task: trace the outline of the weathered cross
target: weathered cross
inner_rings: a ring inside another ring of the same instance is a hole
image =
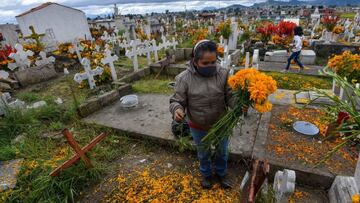
[[[111,52],[111,50],[107,49],[105,49],[105,58],[104,58],[100,61],[104,64],[108,64],[110,68],[113,81],[116,81],[117,79],[117,75],[113,62],[118,60],[118,56],[114,55],[112,57]]]
[[[140,55],[141,55],[145,52],[141,49],[138,49],[137,46],[139,45],[139,41],[137,40],[133,40],[130,43],[130,47],[131,45],[132,49],[131,51],[127,50],[125,54],[127,57],[132,59],[133,61],[134,71],[137,71],[139,67],[138,66],[138,60],[137,56]]]
[[[85,71],[84,73],[77,73],[74,75],[74,79],[77,83],[81,83],[82,80],[88,80],[89,85],[90,89],[92,89],[96,86],[94,78],[94,76],[99,75],[101,75],[103,72],[103,68],[99,67],[95,68],[97,69],[92,70],[90,64],[90,60],[86,58],[83,58],[81,62],[81,63],[84,67]]]
[[[39,54],[41,58],[41,60],[38,60],[34,63],[38,66],[45,65],[52,63],[56,62],[55,61],[55,58],[53,56],[47,57],[45,52],[41,51]]]
[[[33,56],[34,53],[30,50],[27,50],[26,53],[23,49],[23,47],[21,44],[17,44],[15,45],[16,53],[11,53],[8,57],[15,60],[15,63],[9,63],[8,68],[13,71],[14,69],[18,67],[22,70],[26,68],[26,67],[30,67],[31,63],[29,59],[28,60],[28,56]]]
[[[68,129],[64,129],[63,132],[62,132],[68,142],[69,145],[73,148],[76,153],[69,160],[65,161],[62,165],[58,167],[50,173],[50,176],[56,176],[60,174],[60,172],[68,168],[80,160],[80,158],[84,161],[85,165],[87,168],[91,168],[92,166],[90,159],[86,156],[86,152],[90,151],[95,145],[104,139],[107,135],[108,134],[102,133],[96,137],[88,144],[85,147],[81,148],[74,138],[70,131]]]
[[[80,48],[78,45],[78,41],[76,39],[73,43],[72,49],[71,47],[69,50],[69,52],[72,53],[76,52],[79,62],[81,63],[82,59],[80,51],[84,50],[83,49],[83,48],[80,44]]]
[[[45,34],[37,34],[35,31],[34,27],[32,26],[33,25],[29,26],[29,28],[32,34],[23,38],[27,39],[31,39],[35,40],[38,47],[41,47],[42,45],[40,41],[41,37],[45,36]]]

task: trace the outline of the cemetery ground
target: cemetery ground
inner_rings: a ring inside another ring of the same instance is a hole
[[[17,180],[17,188],[1,193],[2,200],[13,201],[45,201],[80,200],[85,202],[90,199],[114,201],[126,200],[126,198],[142,198],[147,199],[170,198],[189,200],[202,200],[209,198],[216,200],[223,199],[233,202],[239,199],[239,186],[247,166],[243,160],[233,159],[230,163],[230,173],[234,178],[235,189],[227,191],[221,190],[217,184],[211,192],[201,190],[199,184],[198,163],[194,153],[182,151],[190,149],[188,143],[179,141],[170,146],[165,146],[155,141],[144,139],[133,138],[130,134],[97,125],[84,124],[77,115],[76,106],[92,96],[100,94],[111,89],[108,85],[102,85],[92,91],[86,88],[78,89],[72,82],[73,73],[52,80],[27,87],[17,92],[15,96],[29,103],[41,100],[45,100],[49,105],[23,113],[12,109],[8,116],[1,120],[1,133],[8,136],[1,141],[0,160],[7,160],[18,158],[24,158]],[[49,176],[50,172],[69,158],[74,152],[67,144],[61,133],[62,128],[68,128],[74,135],[76,141],[83,146],[101,132],[105,132],[109,135],[88,154],[95,167],[87,170],[85,165],[81,162],[62,172],[59,176],[54,178]],[[141,95],[151,94],[168,95],[173,91],[168,86],[169,82],[173,81],[173,76],[160,75],[159,79],[154,79],[156,75],[148,75],[133,83],[133,91]],[[279,83],[282,89],[281,81],[290,81],[291,86],[282,88],[297,89],[299,81],[304,81],[304,88],[312,85],[325,84],[318,87],[329,87],[328,80],[324,78],[318,78],[320,83],[314,83],[315,76],[270,72]],[[292,199],[296,202],[326,202],[325,191],[299,186]],[[59,97],[65,102],[60,105],[56,104],[54,100]],[[142,191],[141,195],[134,196],[135,188]],[[120,72],[126,74],[126,68],[121,68]],[[159,184],[166,180],[170,184]],[[168,192],[172,188],[176,194]],[[259,198],[270,198],[265,195]],[[141,190],[141,188],[148,188],[148,190]],[[145,181],[146,185],[141,186]],[[74,103],[74,94],[76,99]]]

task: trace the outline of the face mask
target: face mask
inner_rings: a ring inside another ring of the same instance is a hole
[[[203,67],[199,68],[196,68],[197,72],[201,75],[205,77],[210,77],[215,75],[216,71],[216,66],[214,65],[211,65]]]

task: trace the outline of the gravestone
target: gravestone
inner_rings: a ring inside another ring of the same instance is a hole
[[[29,68],[15,72],[14,76],[16,80],[20,83],[21,86],[25,86],[38,83],[41,82],[46,81],[57,76],[53,63],[49,63],[49,64],[37,66],[30,68]]]
[[[286,169],[282,170],[284,171],[277,171],[274,178],[273,189],[275,193],[275,198],[277,203],[287,203],[292,193],[294,193],[295,189],[295,185],[296,177],[295,171]]]
[[[84,50],[83,49],[83,47],[81,46],[79,46],[79,44],[77,40],[76,39],[73,43],[72,49],[71,47],[69,50],[69,52],[72,53],[76,53],[78,59],[81,64],[82,59],[80,51]]]
[[[6,114],[6,108],[21,108],[25,107],[25,102],[22,101],[18,99],[13,99],[10,94],[11,93],[6,92],[5,93],[1,93],[0,98],[0,114],[1,116]]]
[[[254,65],[251,65],[257,69],[259,68],[259,49],[255,49],[253,54],[252,63]]]
[[[104,64],[108,64],[110,68],[111,72],[111,74],[113,81],[117,81],[117,75],[114,64],[113,63],[113,62],[118,60],[118,56],[114,55],[114,56],[111,55],[111,51],[109,49],[105,49],[105,55],[104,53],[105,57],[100,61]]]
[[[13,71],[14,70],[15,70],[18,66],[20,70],[24,70],[29,67],[30,67],[31,63],[31,62],[28,57],[31,56],[33,56],[34,53],[33,52],[29,50],[25,51],[24,52],[23,47],[21,44],[17,44],[15,45],[16,53],[11,53],[8,57],[15,60],[15,63],[10,63],[8,64],[8,68]]]
[[[246,52],[245,64],[245,68],[249,68],[250,64],[250,53],[248,52]]]
[[[300,54],[300,59],[302,63],[302,64],[309,65],[314,65],[315,63],[316,57],[316,53],[312,50],[302,50]]]
[[[358,159],[358,160],[355,172],[354,177],[342,176],[336,176],[336,177],[328,193],[328,195],[330,203],[345,203],[352,202],[352,196],[356,194],[360,194],[360,159]]]
[[[90,89],[94,89],[96,86],[94,78],[94,76],[99,75],[101,75],[103,72],[103,68],[99,67],[95,68],[97,69],[92,70],[90,64],[90,60],[86,58],[83,58],[81,63],[83,66],[85,70],[85,72],[83,73],[76,73],[74,76],[74,80],[78,83],[80,84],[83,80],[88,80],[88,82]]]
[[[288,54],[286,50],[278,50],[274,51],[268,52],[265,53],[265,57],[264,61],[269,62],[286,62],[288,57]]]
[[[53,63],[55,62],[55,58],[53,56],[47,57],[45,52],[41,51],[39,54],[41,58],[41,60],[38,60],[34,63],[38,66],[49,65],[47,64]]]

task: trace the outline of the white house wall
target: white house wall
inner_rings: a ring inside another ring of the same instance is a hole
[[[80,11],[54,4],[53,4],[46,7],[36,11],[34,11],[23,16],[16,17],[17,21],[22,32],[25,37],[31,34],[31,31],[29,30],[29,26],[32,25],[37,33],[45,33],[46,29],[52,28],[55,38],[59,42],[69,42],[77,38],[85,38],[89,39],[91,36],[88,24],[86,17],[84,13]]]

